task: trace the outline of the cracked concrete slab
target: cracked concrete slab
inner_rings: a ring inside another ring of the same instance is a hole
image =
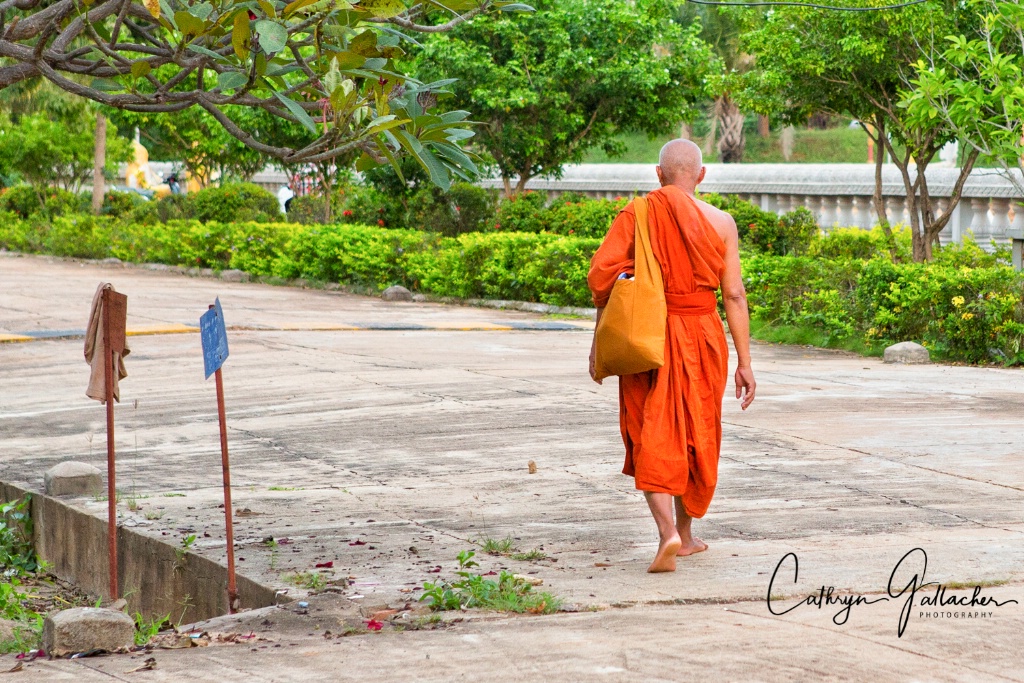
[[[443,631],[349,638],[327,644],[309,642],[274,666],[274,653],[212,647],[192,663],[216,680],[307,680],[343,655],[348,677],[414,670],[421,680],[451,680],[463,675],[499,680],[572,680],[592,675],[613,680],[675,680],[703,674],[738,680],[835,679],[1021,680],[1020,604],[1003,606],[986,622],[914,619],[906,636],[897,638],[890,606],[861,606],[855,624],[837,626],[820,610],[773,617],[764,603],[772,570],[787,552],[800,556],[800,578],[775,584],[772,592],[790,601],[826,585],[851,594],[882,595],[895,563],[916,546],[928,552],[927,581],[986,584],[985,591],[1024,602],[1024,460],[1020,459],[1021,369],[891,365],[845,353],[757,344],[753,352],[759,399],[745,414],[727,394],[719,489],[710,511],[696,526],[711,550],[684,561],[675,575],[646,575],[657,538],[641,496],[623,475],[614,383],[598,388],[585,374],[590,335],[580,331],[303,330],[302,325],[350,321],[435,325],[544,320],[539,315],[430,304],[399,304],[330,292],[215,281],[144,271],[4,255],[0,262],[0,331],[81,328],[97,281],[107,279],[129,296],[129,325],[190,323],[219,295],[229,322],[254,328],[230,334],[231,356],[224,368],[235,505],[239,572],[302,596],[286,576],[331,561],[326,577],[351,578],[343,596],[353,604],[390,604],[415,598],[424,581],[451,577],[458,551],[476,547],[483,571],[502,568],[544,579],[544,589],[579,607],[616,605],[598,612],[548,617],[474,620]],[[218,434],[212,382],[204,382],[198,337],[177,334],[133,338],[117,417],[122,523],[172,543],[196,532],[196,552],[220,562],[224,557]],[[1,479],[41,488],[43,471],[65,458],[105,466],[104,409],[83,395],[88,372],[77,341],[52,340],[0,345]],[[510,536],[521,551],[537,549],[544,559],[528,561],[479,553],[482,540]],[[68,672],[86,681],[90,664],[51,663],[54,681]],[[86,497],[70,500],[80,508],[104,516],[106,502]],[[163,655],[169,673],[187,665],[188,652]],[[262,541],[268,536],[289,541],[272,549]]]

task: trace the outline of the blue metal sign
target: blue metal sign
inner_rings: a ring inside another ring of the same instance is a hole
[[[229,354],[225,325],[221,305],[218,297],[214,306],[200,317],[200,329],[206,377],[207,379],[213,374],[220,369]]]

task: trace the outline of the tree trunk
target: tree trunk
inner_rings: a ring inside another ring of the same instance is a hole
[[[705,158],[710,157],[714,151],[716,146],[718,121],[717,115],[713,110],[711,118],[709,130],[704,140],[702,148],[702,152]]]
[[[502,179],[504,188],[505,198],[509,198],[512,196],[513,192],[509,176],[502,175]]]
[[[96,118],[95,131],[93,171],[92,212],[97,215],[101,212],[105,193],[105,184],[104,173],[106,150],[106,120],[103,114],[97,113]]]
[[[948,222],[961,198],[963,186],[974,167],[978,154],[976,149],[965,159],[956,182],[947,208],[942,217],[935,219],[925,173],[927,167],[938,151],[930,140],[915,145],[918,149],[925,150],[916,159],[906,152],[902,159],[897,157],[887,136],[883,136],[878,140],[883,143],[893,162],[900,170],[907,193],[912,235],[913,257],[915,262],[924,262],[933,259],[933,243],[938,243],[938,235]],[[912,160],[915,164],[915,179],[911,181],[909,171],[909,165]]]
[[[715,101],[715,113],[721,127],[721,134],[717,147],[719,154],[719,160],[723,163],[741,163],[745,144],[743,132],[744,117],[735,103],[727,93]]]
[[[684,122],[680,124],[680,128],[679,137],[686,140],[693,140],[693,133],[692,126],[688,123]]]
[[[520,172],[519,177],[516,184],[514,192],[517,194],[521,193],[525,191],[526,185],[530,177],[526,172]]]
[[[765,138],[769,137],[770,133],[770,120],[768,116],[759,114],[757,120],[758,133],[760,137]]]
[[[897,247],[886,212],[885,201],[883,194],[883,178],[882,173],[884,157],[884,146],[881,138],[885,133],[884,120],[880,120],[878,124],[873,126],[861,124],[869,139],[874,143],[877,153],[874,160],[875,168],[875,182],[873,200],[879,225],[885,235],[887,248],[891,259],[895,264],[899,259]]]

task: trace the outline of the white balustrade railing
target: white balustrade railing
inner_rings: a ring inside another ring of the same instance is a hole
[[[871,164],[708,164],[705,180],[699,188],[701,192],[736,195],[759,206],[764,210],[781,214],[800,206],[807,208],[826,232],[837,226],[869,229],[879,222],[874,202],[875,170]],[[1024,199],[1009,180],[993,169],[976,169],[964,185],[962,198],[939,237],[942,242],[959,241],[969,233],[984,248],[996,243],[1007,243],[1015,232],[1024,230]],[[566,168],[561,179],[532,179],[526,189],[545,190],[553,194],[572,191],[598,198],[612,198],[646,193],[658,187],[654,164],[583,164]],[[883,195],[887,217],[891,224],[909,224],[909,212],[902,178],[896,166],[886,165],[883,169]],[[926,175],[936,217],[948,210],[950,196],[959,173],[957,168],[931,166]],[[500,188],[500,181],[488,180],[480,184]]]

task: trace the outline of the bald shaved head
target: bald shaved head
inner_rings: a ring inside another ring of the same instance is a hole
[[[663,185],[668,184],[673,184],[689,186],[696,186],[702,178],[703,163],[701,150],[694,142],[684,139],[674,139],[665,144],[661,150],[659,157],[659,177]]]

